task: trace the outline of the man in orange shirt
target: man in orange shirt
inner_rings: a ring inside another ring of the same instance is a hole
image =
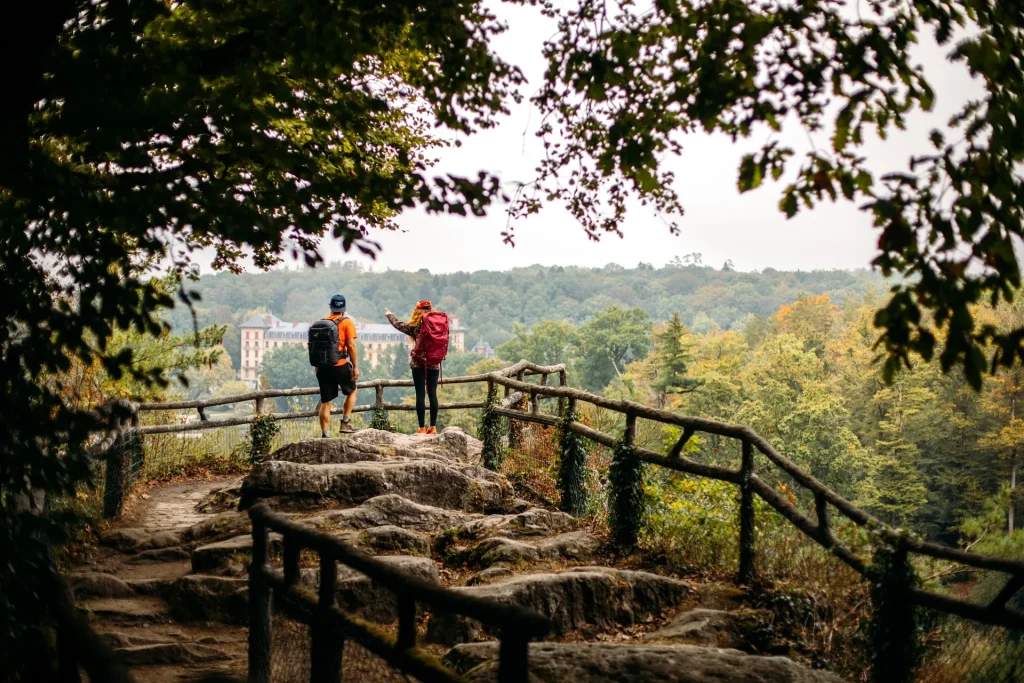
[[[330,314],[325,319],[338,321],[338,350],[344,356],[332,367],[321,367],[316,370],[320,393],[319,419],[323,438],[328,437],[328,432],[332,401],[339,395],[339,389],[346,397],[343,406],[343,415],[341,419],[340,432],[344,434],[355,432],[350,416],[355,403],[356,393],[356,383],[360,376],[357,364],[357,353],[355,341],[357,337],[355,325],[351,318],[345,316],[346,300],[344,296],[337,294],[330,299]]]

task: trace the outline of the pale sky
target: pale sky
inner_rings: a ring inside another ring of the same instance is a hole
[[[588,240],[582,229],[559,205],[548,206],[538,215],[516,222],[516,247],[504,245],[500,236],[508,220],[500,207],[485,218],[431,215],[411,210],[398,219],[403,231],[372,234],[384,249],[375,262],[357,253],[344,254],[337,243],[325,243],[322,252],[328,261],[358,259],[377,270],[392,269],[443,272],[486,269],[501,270],[535,264],[602,266],[612,261],[631,268],[641,261],[659,266],[677,256],[700,251],[706,264],[718,267],[729,258],[738,270],[783,269],[847,269],[867,267],[876,254],[876,234],[869,217],[850,203],[823,204],[788,221],[777,209],[781,185],[767,182],[754,192],[740,195],[736,189],[737,168],[742,155],[764,143],[763,135],[734,145],[723,136],[693,134],[684,139],[684,154],[669,161],[686,212],[679,222],[682,234],[672,236],[665,219],[638,205],[627,216],[623,238],[608,235],[598,243]],[[936,93],[935,109],[929,114],[913,114],[908,130],[883,142],[874,140],[864,151],[876,173],[905,170],[910,154],[931,152],[926,136],[933,127],[941,126],[968,99],[982,92],[961,65],[952,65],[944,59],[952,44],[940,49],[928,35],[917,54]],[[492,171],[505,180],[529,180],[540,156],[540,145],[533,133],[540,118],[527,101],[515,108],[499,127],[464,139],[462,147],[444,149],[431,175],[447,172],[473,176],[480,170]],[[529,81],[522,91],[527,100],[540,83],[544,67],[541,44],[554,33],[554,23],[544,20],[534,8],[501,4],[496,10],[509,24],[509,31],[495,41],[496,50],[507,60],[519,66]],[[810,148],[810,139],[803,130],[790,126],[779,137],[780,142],[796,149],[795,161]],[[829,134],[821,132],[813,140],[818,147],[829,148]]]

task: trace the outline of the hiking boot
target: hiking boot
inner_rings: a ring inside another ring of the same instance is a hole
[[[437,434],[436,426],[432,426],[427,429],[425,433],[429,435]]]
[[[417,434],[425,434],[427,433],[427,429],[423,427],[419,427],[416,433]]]
[[[340,426],[339,433],[344,434],[351,434],[357,431],[350,420],[341,420]]]

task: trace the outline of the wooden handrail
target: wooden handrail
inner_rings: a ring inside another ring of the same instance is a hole
[[[835,537],[828,514],[829,504],[853,523],[870,528],[883,538],[907,551],[984,570],[1008,573],[1011,577],[997,599],[988,605],[978,605],[959,599],[914,588],[914,600],[919,604],[988,623],[1022,628],[1024,616],[1009,610],[1005,604],[1024,582],[1024,561],[981,555],[916,538],[886,524],[826,486],[776,450],[766,439],[747,427],[706,418],[687,416],[629,401],[614,399],[565,386],[565,365],[540,366],[524,360],[496,372],[445,379],[446,384],[485,382],[503,387],[507,395],[498,403],[474,402],[442,404],[441,409],[485,409],[505,418],[564,428],[595,442],[611,448],[617,439],[581,423],[539,413],[537,406],[541,398],[557,398],[560,406],[584,402],[629,416],[677,426],[684,432],[667,456],[635,446],[636,455],[647,463],[706,478],[730,482],[760,497],[795,527],[864,577],[870,571],[865,561]],[[739,440],[744,446],[744,469],[737,470],[701,463],[681,456],[684,443],[697,431]],[[752,447],[814,496],[816,519],[807,516],[753,472]],[[264,391],[217,399],[159,404],[136,404],[136,410],[200,408],[244,401],[315,394],[316,388]],[[256,416],[178,425],[152,425],[138,428],[142,434],[169,433],[252,423]],[[410,380],[377,380],[358,384],[359,388],[376,388],[377,403],[355,407],[355,411],[384,410],[413,410],[413,405],[382,403],[383,387],[412,387]],[[315,416],[316,410],[298,413],[270,414],[276,420]],[[545,383],[546,376],[558,372],[560,384],[554,387]],[[542,381],[536,384],[523,381],[525,375],[541,375]],[[525,397],[531,402],[528,410],[515,409]],[[379,570],[393,571],[389,566]]]
[[[142,402],[134,405],[135,411],[145,411],[206,408],[265,399],[314,395],[319,393],[318,387],[280,390],[274,389],[256,391],[238,395],[200,400],[175,401],[171,402]],[[514,376],[520,373],[528,375],[544,375],[565,372],[565,365],[541,366],[523,360],[516,364],[492,373],[442,378],[440,385],[482,382],[496,374],[500,376]],[[402,387],[407,388],[414,386],[413,380],[403,379],[378,379],[356,383],[357,389]]]
[[[780,454],[762,437],[747,427],[709,419],[682,415],[625,400],[611,399],[567,386],[549,386],[525,383],[492,372],[490,377],[495,383],[526,394],[573,399],[624,414],[633,413],[638,417],[749,442],[778,467],[791,476],[802,486],[834,506],[839,512],[858,525],[871,527],[888,539],[906,544],[908,549],[919,554],[961,563],[980,569],[992,570],[1016,574],[1024,574],[1024,561],[981,555],[914,538],[884,523],[835,492]],[[571,422],[570,427],[573,431],[607,446],[611,446],[615,438],[590,429],[578,429],[584,425]],[[540,420],[528,413],[502,407],[496,412],[511,418],[554,425],[558,420]],[[701,475],[726,480],[723,476]]]
[[[269,529],[282,534],[286,540],[292,539],[298,548],[306,548],[316,551],[323,557],[334,559],[355,569],[400,596],[410,597],[442,612],[453,612],[468,616],[487,625],[503,629],[514,628],[528,638],[542,638],[550,629],[550,621],[537,613],[515,606],[474,597],[444,588],[407,573],[370,556],[332,536],[312,529],[308,526],[288,519],[273,512],[263,503],[249,509],[248,514],[255,521],[259,521]]]

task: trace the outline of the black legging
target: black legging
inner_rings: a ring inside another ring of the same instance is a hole
[[[412,373],[416,394],[416,409],[420,428],[425,427],[425,395],[429,393],[430,405],[430,426],[436,426],[438,410],[437,388],[440,371],[436,369],[425,370],[421,367],[417,368],[413,367]]]

